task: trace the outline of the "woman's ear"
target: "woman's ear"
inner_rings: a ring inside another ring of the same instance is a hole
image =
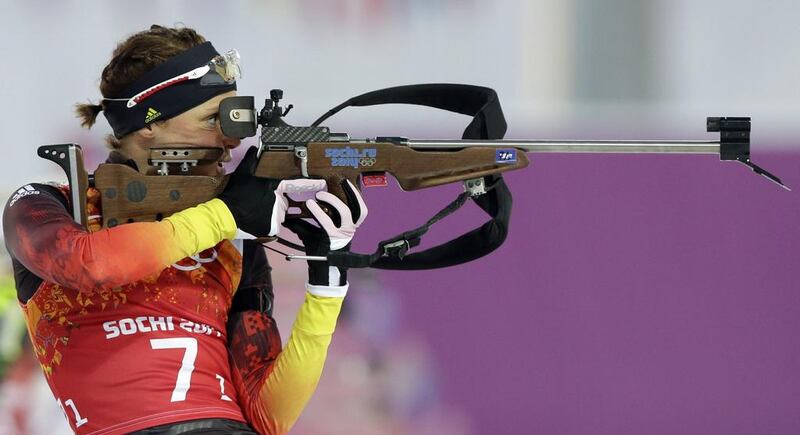
[[[154,133],[152,128],[152,124],[149,124],[144,127],[136,131],[135,133],[144,139],[146,139],[150,140],[154,138]]]

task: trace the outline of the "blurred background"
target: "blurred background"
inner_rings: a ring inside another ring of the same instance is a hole
[[[487,258],[446,270],[417,272],[352,271],[351,288],[319,389],[293,434],[795,434],[800,432],[800,271],[800,200],[736,163],[720,162],[713,156],[533,155],[531,168],[506,176],[516,202],[507,244]],[[286,121],[303,126],[350,96],[385,87],[413,83],[450,82],[484,85],[497,90],[509,125],[506,138],[565,139],[717,139],[705,132],[705,116],[752,116],[752,160],[780,176],[789,187],[800,188],[800,145],[798,139],[800,48],[799,3],[794,1],[584,0],[432,0],[86,1],[2,0],[0,47],[8,63],[0,89],[5,164],[0,172],[0,193],[5,198],[26,182],[65,179],[56,166],[35,156],[38,145],[71,142],[83,145],[90,169],[105,159],[104,137],[111,131],[102,118],[92,130],[82,130],[71,109],[76,102],[99,101],[99,75],[116,43],[153,23],[194,27],[220,49],[238,48],[244,62],[239,94],[265,97],[272,88],[284,89],[285,102],[296,106]],[[3,258],[0,297],[0,434],[52,434],[68,430],[29,350],[7,258]],[[414,106],[348,109],[325,123],[333,129],[359,137],[459,138],[469,119]],[[370,253],[378,241],[421,224],[459,193],[460,185],[406,193],[393,186],[365,191],[371,214],[354,245],[356,250]],[[285,335],[302,300],[305,267],[269,254],[275,268],[276,316]],[[427,246],[480,225],[484,219],[474,204],[432,229]]]

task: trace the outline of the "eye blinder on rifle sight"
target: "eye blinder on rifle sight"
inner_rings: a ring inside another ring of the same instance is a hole
[[[282,120],[294,106],[290,104],[285,110],[278,104],[283,96],[283,90],[273,88],[270,92],[270,98],[265,100],[265,105],[259,113],[255,109],[255,99],[251,96],[239,96],[226,98],[221,101],[219,107],[219,117],[222,134],[228,137],[241,139],[247,137],[255,136],[259,125],[267,128],[272,127],[291,127]]]
[[[240,139],[255,136],[257,129],[257,115],[255,109],[254,97],[250,96],[236,96],[226,98],[221,101],[219,105],[219,120],[222,133],[227,137]]]

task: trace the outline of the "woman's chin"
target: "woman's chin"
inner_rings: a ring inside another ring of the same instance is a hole
[[[220,164],[215,163],[207,165],[200,166],[196,166],[190,169],[190,175],[207,176],[221,176],[225,175],[225,168]]]

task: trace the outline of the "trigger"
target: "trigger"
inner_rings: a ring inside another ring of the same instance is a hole
[[[307,217],[310,213],[307,211],[303,202],[292,200],[289,196],[284,193],[284,197],[287,199],[288,207],[286,213],[286,218],[294,218]]]

